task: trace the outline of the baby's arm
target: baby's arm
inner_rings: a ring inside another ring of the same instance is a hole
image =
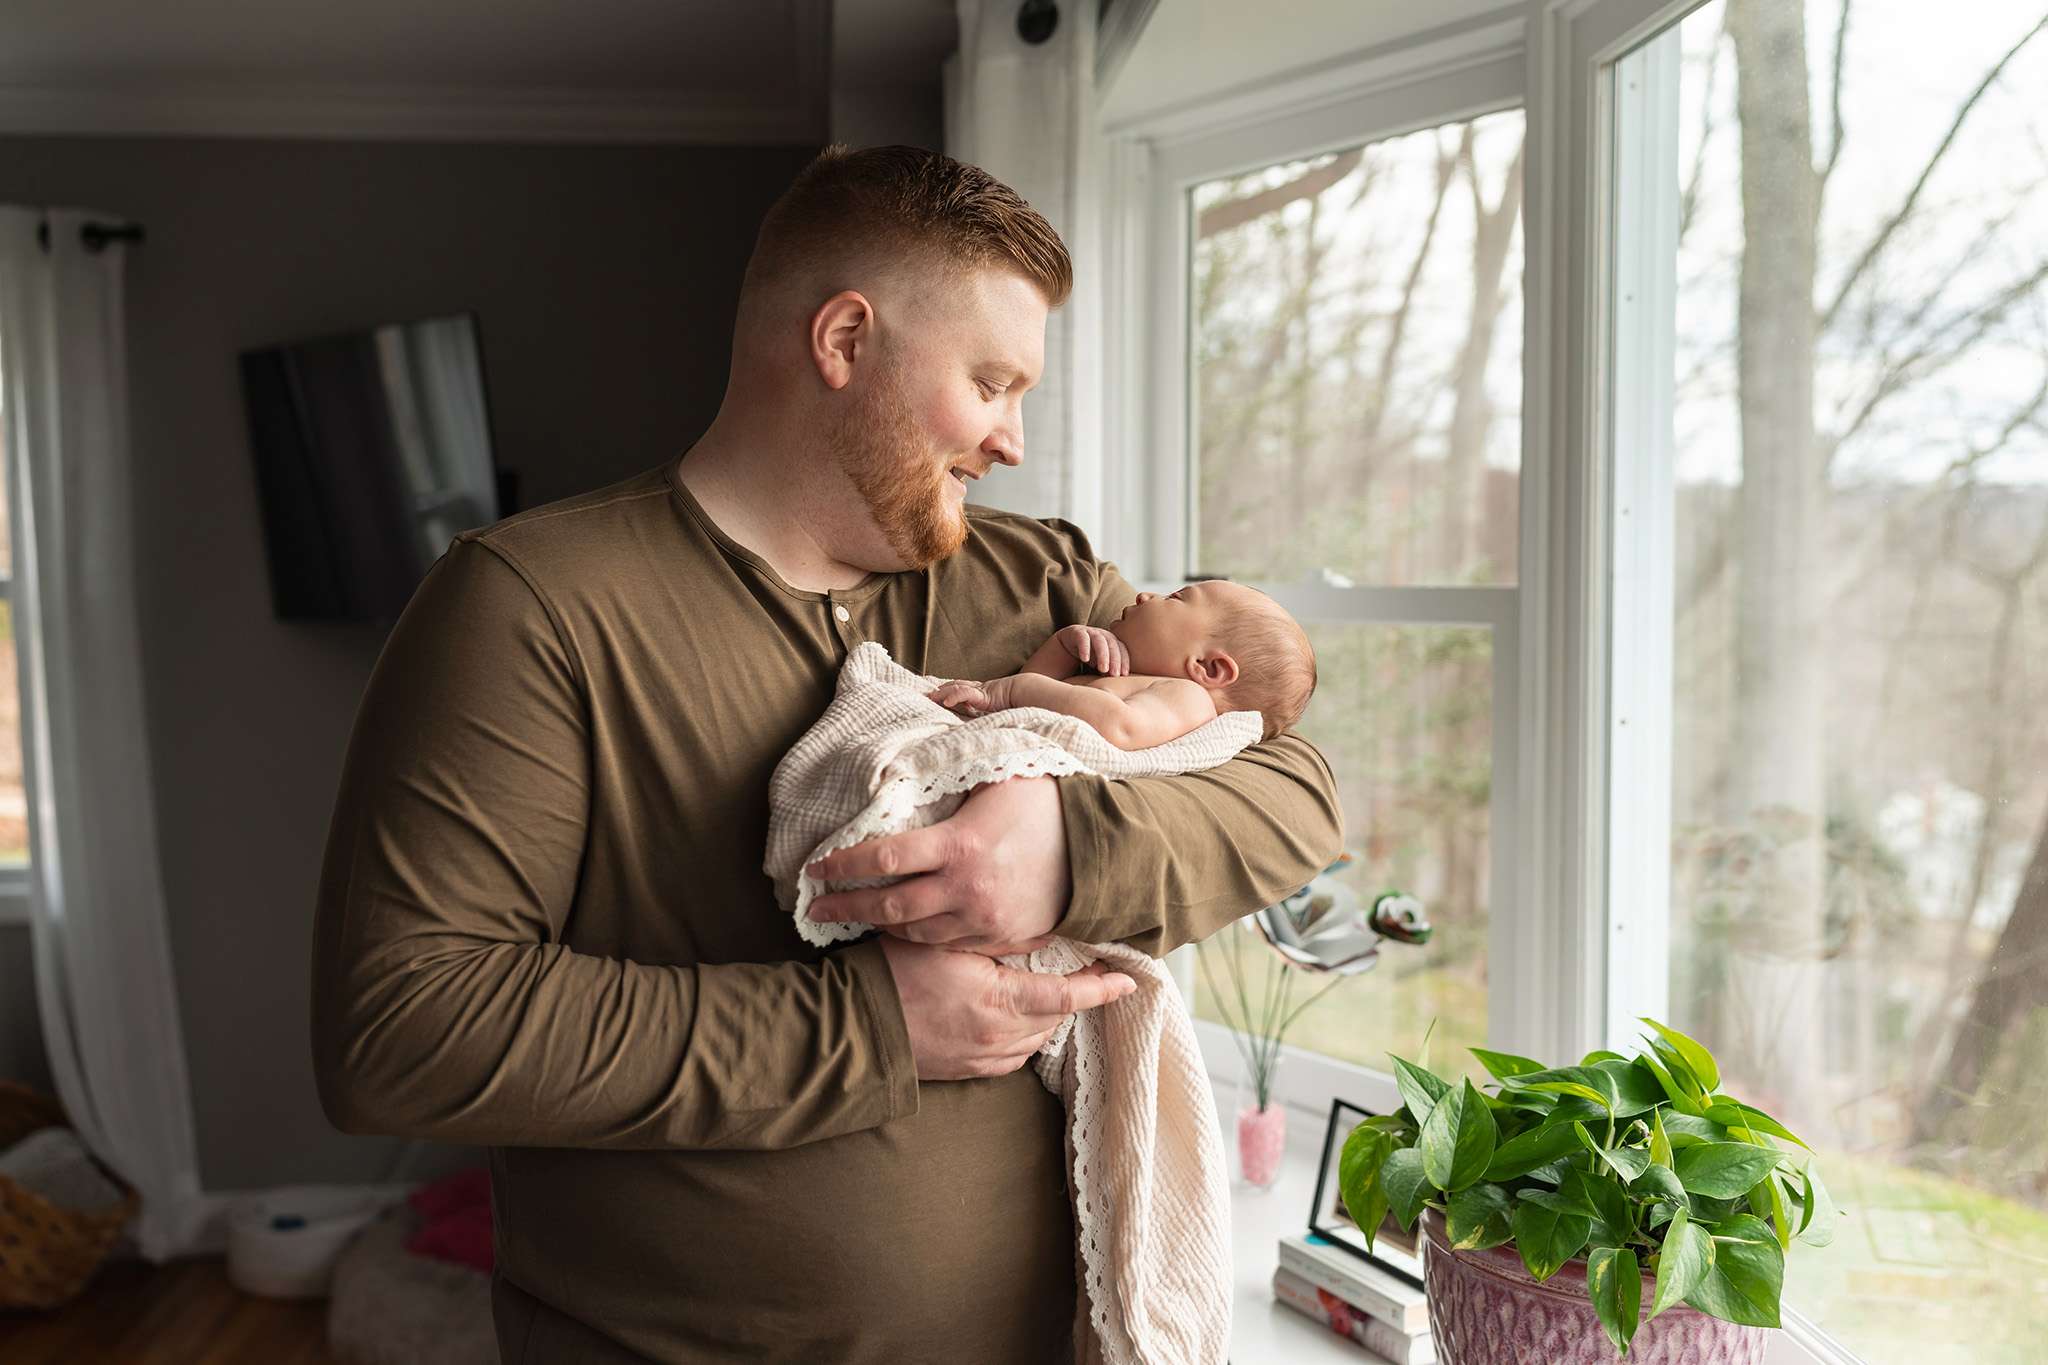
[[[1130,750],[1150,748],[1189,733],[1217,716],[1215,705],[1206,689],[1186,679],[1160,679],[1124,697],[1103,688],[1055,680],[1036,673],[1024,673],[986,683],[952,682],[930,694],[942,705],[981,713],[1021,707],[1037,707],[1083,720],[1119,749]]]
[[[1106,629],[1084,625],[1071,625],[1060,630],[1035,652],[1020,670],[1020,674],[1032,674],[1060,680],[1073,677],[1085,663],[1091,665],[1103,676],[1123,676],[1129,673],[1128,653],[1120,640]]]

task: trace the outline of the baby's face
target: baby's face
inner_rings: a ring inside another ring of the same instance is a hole
[[[1144,593],[1107,628],[1123,642],[1130,656],[1133,675],[1185,677],[1187,661],[1211,652],[1223,635],[1226,622],[1239,612],[1259,609],[1257,590],[1224,581],[1205,581],[1188,585],[1169,595]]]

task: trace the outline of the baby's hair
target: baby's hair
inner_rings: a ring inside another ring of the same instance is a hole
[[[1259,711],[1263,722],[1262,741],[1270,741],[1300,720],[1317,684],[1317,667],[1313,648],[1304,631],[1282,607],[1266,598],[1256,608],[1235,614],[1223,644],[1239,667],[1239,679],[1225,691],[1231,709]]]

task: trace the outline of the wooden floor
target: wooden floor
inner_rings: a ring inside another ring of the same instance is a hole
[[[228,1283],[221,1258],[179,1260],[160,1267],[131,1262],[104,1269],[79,1299],[52,1311],[0,1310],[0,1365],[333,1365],[325,1344],[326,1301],[287,1303],[244,1295]]]

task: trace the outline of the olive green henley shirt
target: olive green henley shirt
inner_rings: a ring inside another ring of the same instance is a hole
[[[821,952],[800,940],[762,870],[772,768],[825,708],[849,648],[873,639],[914,672],[980,679],[1008,674],[1061,625],[1109,622],[1136,594],[1072,526],[971,507],[965,547],[926,571],[879,574],[848,590],[799,592],[710,522],[669,466],[460,537],[422,585],[384,649],[355,720],[320,884],[312,997],[317,1079],[327,1112],[341,1128],[489,1146],[499,1251],[496,1315],[505,1360],[1045,1365],[1068,1354],[1075,1289],[1061,1106],[1028,1068],[996,1080],[919,1083],[887,960],[873,941]],[[1291,733],[1201,774],[1124,782],[1060,779],[1074,893],[1060,934],[1163,953],[1299,888],[1336,854],[1341,828],[1332,776],[1314,748]]]

